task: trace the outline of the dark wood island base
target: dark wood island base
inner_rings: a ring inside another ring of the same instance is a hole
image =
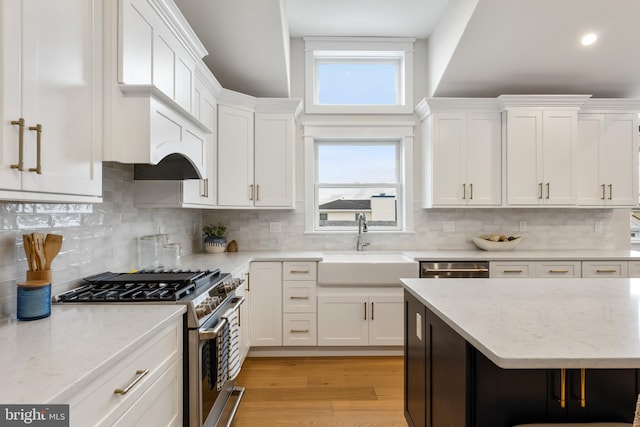
[[[640,387],[637,369],[521,369],[502,369],[487,358],[405,289],[405,386],[404,413],[410,427],[508,427],[528,423],[607,422],[633,422],[637,398]]]

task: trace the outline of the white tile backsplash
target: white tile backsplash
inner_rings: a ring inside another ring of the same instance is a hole
[[[108,162],[103,164],[103,204],[80,204],[0,202],[0,315],[15,313],[15,284],[25,279],[26,262],[22,242],[22,234],[36,231],[62,234],[64,238],[62,250],[53,263],[53,295],[76,285],[82,277],[105,271],[127,271],[137,266],[137,237],[162,231],[169,234],[170,240],[182,244],[183,256],[202,250],[201,224],[221,222],[228,226],[227,238],[237,240],[240,250],[354,250],[356,242],[356,233],[320,234],[304,234],[304,203],[295,210],[211,210],[185,209],[138,209],[133,205],[132,166]],[[629,209],[559,209],[551,208],[529,209],[449,209],[427,210],[415,207],[415,231],[410,233],[368,233],[369,250],[419,249],[474,249],[470,236],[490,232],[498,232],[506,234],[522,234],[525,238],[519,248],[526,249],[629,249]],[[270,233],[269,222],[281,222],[281,233]],[[455,232],[443,232],[444,221],[455,223]],[[527,232],[519,233],[520,220],[527,222]],[[594,221],[602,222],[602,232],[594,232]]]

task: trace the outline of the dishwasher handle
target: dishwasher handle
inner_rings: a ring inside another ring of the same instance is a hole
[[[489,261],[461,261],[439,262],[430,262],[424,261],[420,263],[420,277],[425,278],[488,278],[490,270],[489,269]]]

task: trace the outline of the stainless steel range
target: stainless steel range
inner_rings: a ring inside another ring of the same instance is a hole
[[[84,285],[56,296],[56,301],[62,303],[162,303],[185,304],[187,308],[185,323],[184,374],[185,389],[184,402],[184,425],[192,427],[225,425],[229,426],[241,400],[244,388],[237,386],[235,380],[240,370],[239,308],[245,298],[235,296],[234,290],[242,283],[242,279],[232,279],[230,275],[217,270],[174,270],[170,271],[148,270],[131,273],[117,273],[107,272],[85,278]]]

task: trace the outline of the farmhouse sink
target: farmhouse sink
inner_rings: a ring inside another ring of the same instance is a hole
[[[318,285],[399,285],[399,278],[417,278],[419,273],[418,262],[397,252],[382,252],[368,251],[357,252],[324,252],[322,261],[318,263]]]

